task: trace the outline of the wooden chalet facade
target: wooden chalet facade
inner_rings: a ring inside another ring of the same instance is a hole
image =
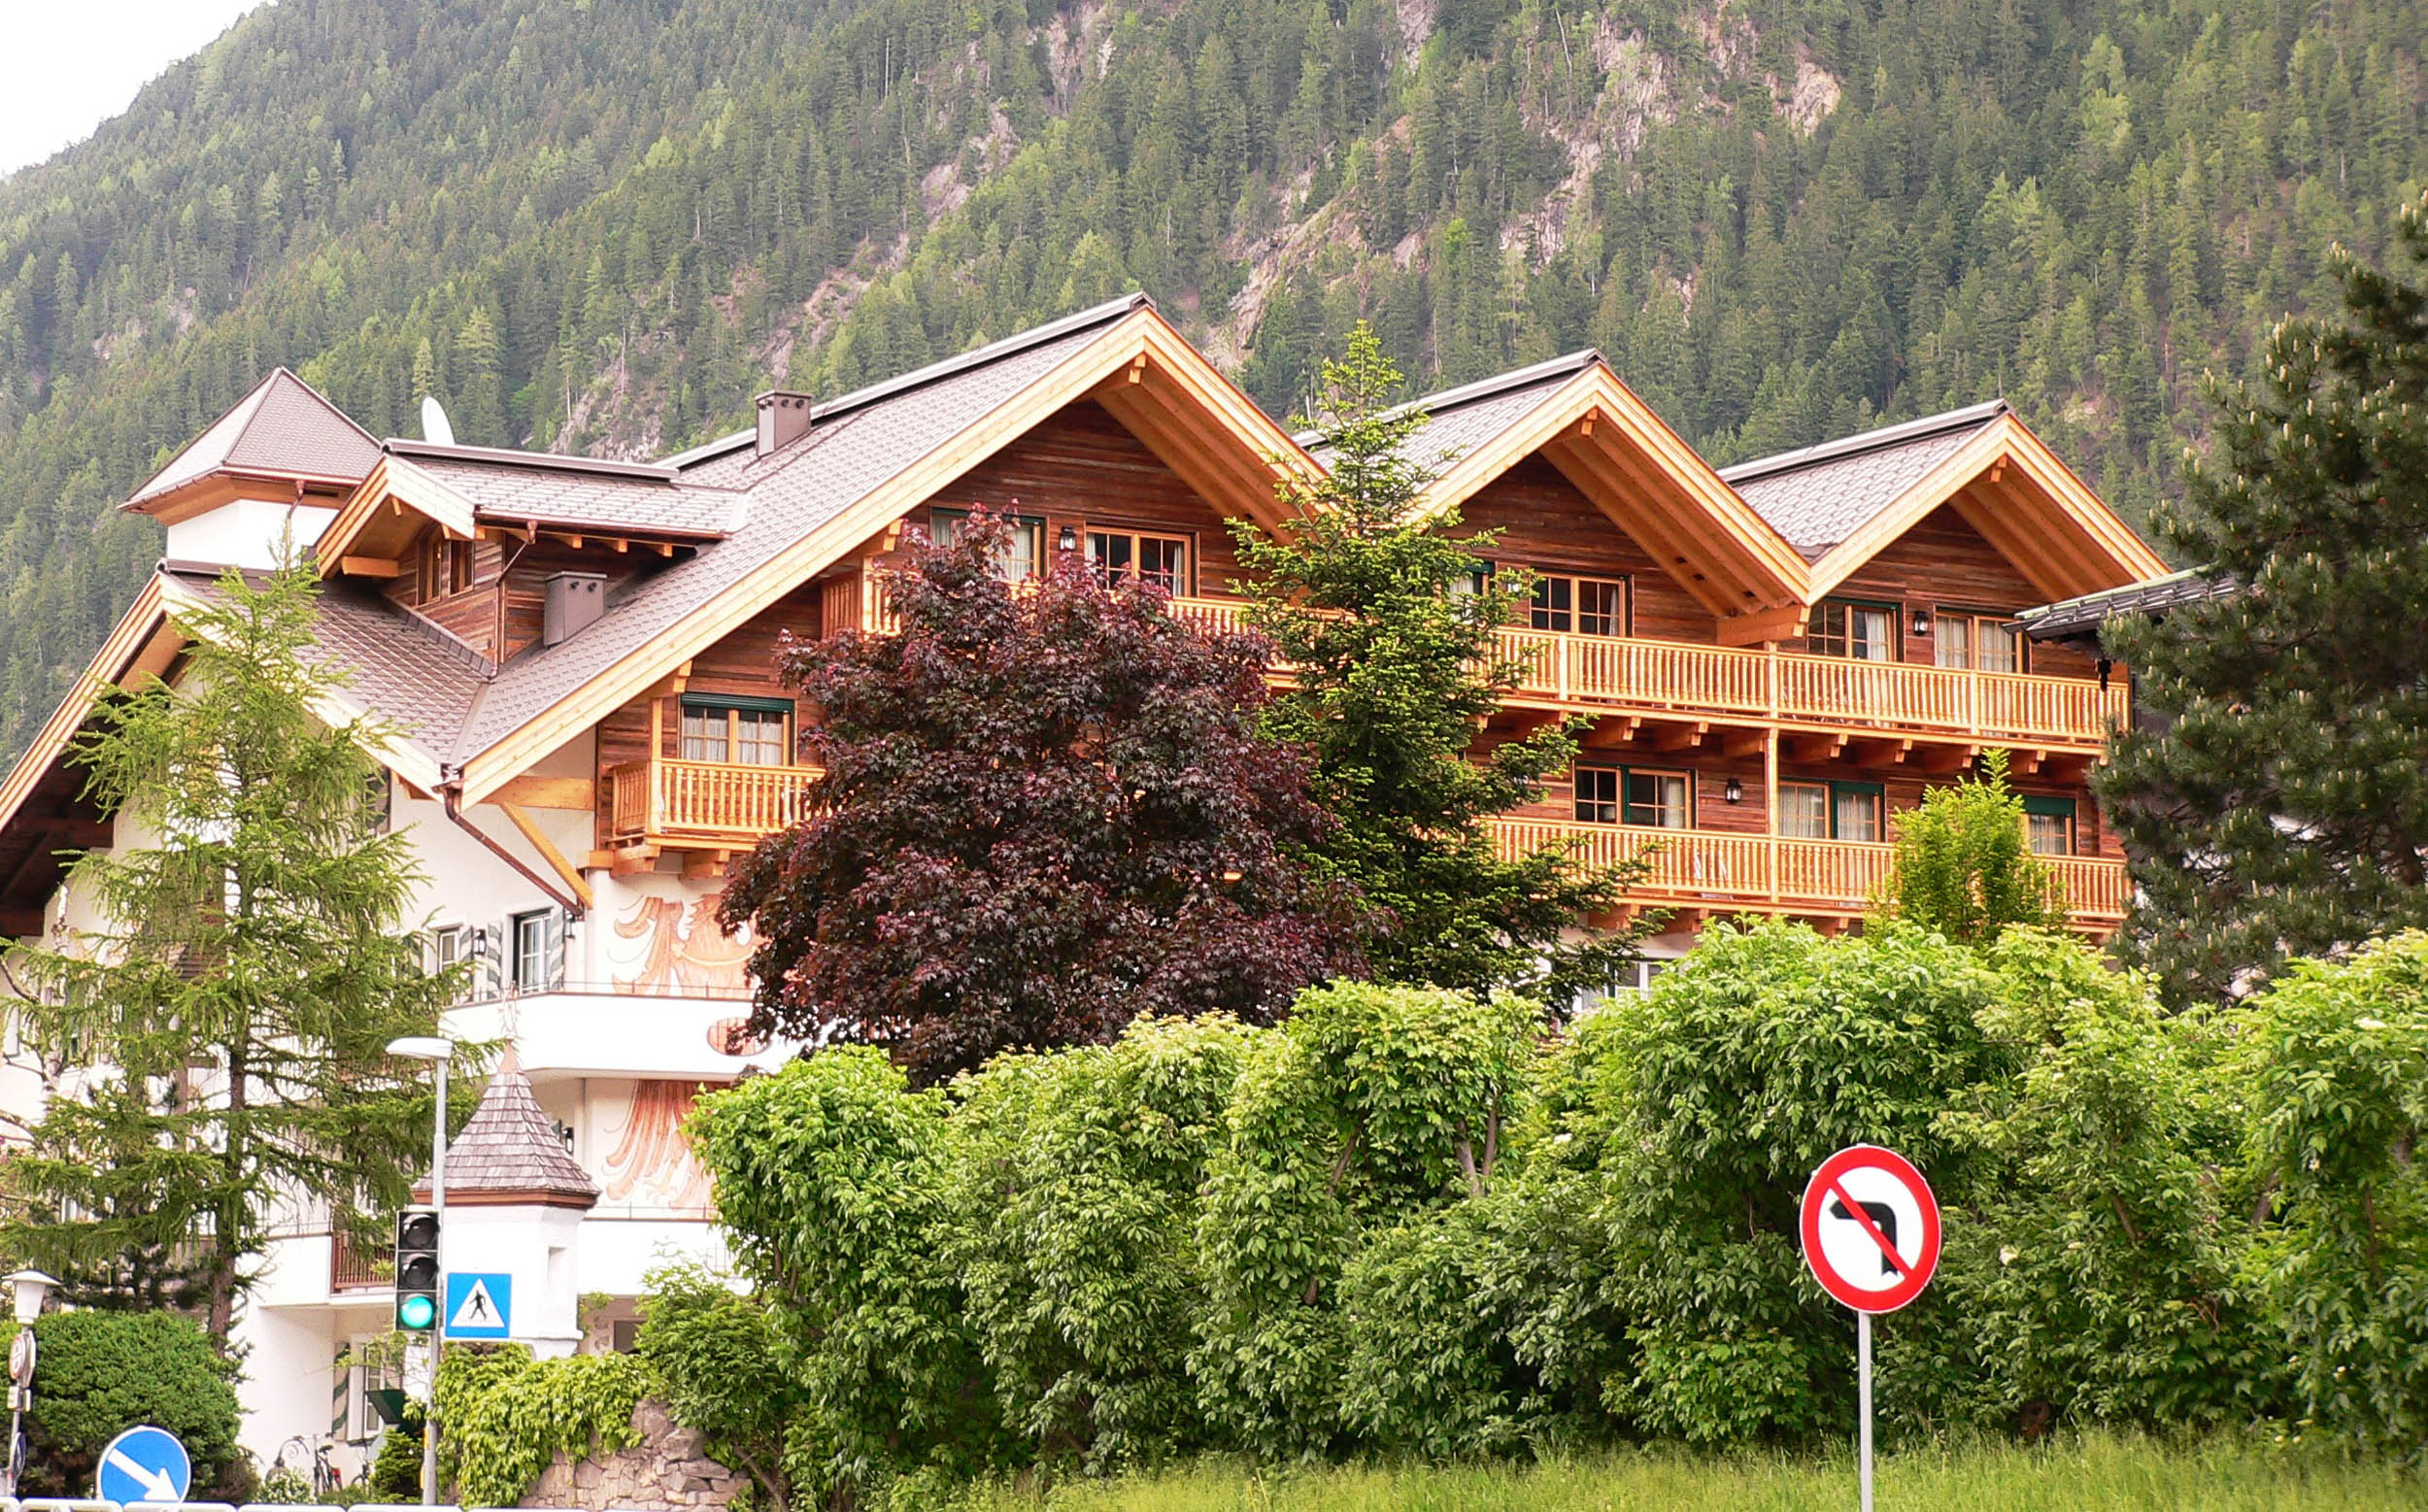
[[[389,629],[418,643],[417,670],[363,668],[364,701],[421,734],[388,756],[401,782],[461,810],[492,805],[572,907],[588,907],[599,873],[661,872],[713,882],[732,856],[791,821],[807,782],[794,699],[774,671],[778,641],[883,625],[882,580],[910,527],[943,531],[973,506],[1018,511],[1027,561],[1062,550],[1163,585],[1182,618],[1226,624],[1240,612],[1228,517],[1279,526],[1274,479],[1323,462],[1250,405],[1140,299],[1122,301],[825,406],[769,395],[757,429],[652,466],[390,441],[370,455],[318,545],[330,594],[354,621],[332,653]],[[1494,562],[1539,575],[1531,622],[1504,637],[1532,671],[1479,738],[1479,751],[1557,717],[1592,718],[1576,773],[1498,828],[1511,849],[1568,843],[1586,859],[1652,858],[1640,904],[1669,910],[1679,931],[1737,910],[1792,914],[1834,928],[1858,918],[1885,876],[1890,817],[1993,747],[2006,748],[2078,927],[2105,931],[2127,899],[2119,854],[2084,787],[2108,726],[2128,713],[2123,671],[2017,631],[2021,610],[2162,575],[2162,563],[2002,405],[1982,406],[1716,472],[1655,418],[1592,353],[1422,400],[1433,420],[1417,437],[1439,473],[1427,498],[1498,534]],[[72,702],[0,795],[0,829],[76,837],[100,816],[29,813],[76,716]],[[128,630],[152,642],[177,593],[202,591],[216,562],[182,563],[172,554]],[[19,844],[1,903],[24,934],[56,869]],[[588,815],[587,846],[546,843],[533,810]]]

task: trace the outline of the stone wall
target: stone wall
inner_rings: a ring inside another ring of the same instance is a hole
[[[572,1461],[560,1454],[535,1481],[522,1503],[526,1507],[569,1508],[589,1512],[634,1508],[634,1512],[675,1512],[679,1509],[717,1509],[725,1507],[748,1483],[746,1477],[704,1456],[698,1432],[673,1425],[662,1403],[646,1399],[636,1406],[630,1424],[641,1440],[635,1447],[600,1457]]]

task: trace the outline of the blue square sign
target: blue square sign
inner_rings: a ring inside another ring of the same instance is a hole
[[[509,1273],[448,1273],[445,1296],[445,1337],[456,1339],[505,1339],[511,1337],[512,1278]]]

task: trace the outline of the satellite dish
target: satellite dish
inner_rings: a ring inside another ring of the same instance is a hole
[[[424,441],[443,446],[455,446],[455,440],[452,425],[440,401],[434,396],[425,395],[421,402],[421,425]]]

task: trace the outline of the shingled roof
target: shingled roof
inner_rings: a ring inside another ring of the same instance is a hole
[[[1995,400],[1722,468],[1719,475],[1809,561],[1816,560],[1882,512],[1980,431],[2010,411],[2005,400]]]
[[[2188,569],[2166,577],[2025,610],[2018,617],[2026,634],[2037,640],[2049,641],[2094,637],[2108,620],[2124,615],[2160,616],[2176,608],[2221,598],[2238,590],[2238,581],[2232,574]]]
[[[208,429],[174,455],[154,476],[136,488],[121,508],[135,511],[170,492],[219,471],[264,473],[340,482],[358,482],[367,476],[381,454],[378,441],[286,367],[276,369]]]
[[[1601,360],[1598,351],[1584,350],[1408,401],[1385,413],[1388,419],[1423,412],[1428,420],[1408,441],[1410,459],[1433,476],[1524,418],[1562,384]],[[1310,430],[1297,437],[1319,460],[1329,463],[1332,449],[1321,446],[1322,432]]]
[[[589,1207],[594,1205],[601,1192],[594,1180],[570,1155],[538,1102],[529,1080],[510,1058],[490,1077],[471,1119],[446,1149],[446,1196],[451,1201],[495,1202],[524,1200],[552,1205]],[[416,1196],[426,1199],[430,1185],[427,1175],[416,1187]]]

